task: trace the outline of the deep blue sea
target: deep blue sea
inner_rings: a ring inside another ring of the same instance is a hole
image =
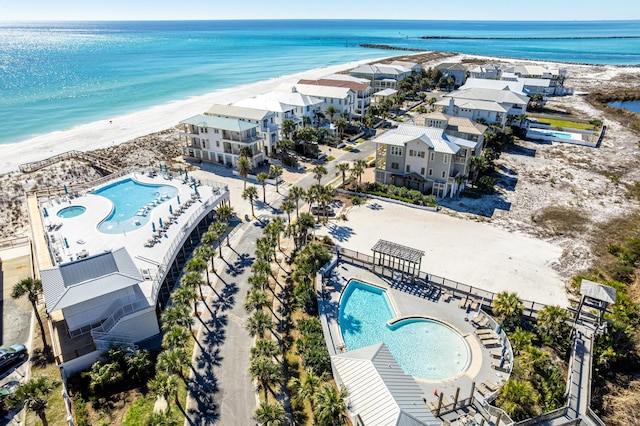
[[[355,60],[404,54],[398,51],[359,48],[362,43],[380,44],[433,50],[568,62],[615,64],[640,64],[640,21],[512,22],[328,20],[287,20],[280,21],[45,22],[27,23],[0,23],[0,144],[22,141],[36,135],[69,128],[76,125],[106,119],[170,101],[318,67],[340,64]],[[422,39],[425,35],[445,38]]]

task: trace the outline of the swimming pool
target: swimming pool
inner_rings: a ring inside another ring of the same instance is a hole
[[[112,201],[113,208],[109,216],[98,225],[99,232],[114,234],[132,231],[141,227],[149,222],[149,214],[154,208],[176,196],[178,192],[177,188],[167,185],[153,185],[141,183],[129,178],[113,183],[92,192],[93,194],[105,197]]]
[[[82,214],[86,211],[86,208],[82,206],[71,206],[62,209],[57,212],[57,216],[63,218],[67,219],[72,218],[78,216]]]
[[[452,378],[467,368],[470,357],[469,347],[460,334],[446,324],[426,318],[413,318],[401,320],[391,324],[387,322],[397,316],[384,289],[365,284],[352,279],[347,286],[341,298],[339,310],[339,320],[341,335],[348,350],[353,350],[379,343],[384,342],[405,373],[420,379],[436,381]]]

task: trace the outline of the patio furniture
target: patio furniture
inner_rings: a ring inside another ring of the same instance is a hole
[[[509,371],[510,367],[510,363],[508,362],[497,361],[493,361],[492,364],[491,364],[494,369],[505,372]],[[502,366],[500,365],[501,363],[502,365]]]
[[[494,358],[499,359],[503,356],[503,352],[502,349],[495,349],[490,351],[490,355]]]
[[[485,347],[486,348],[498,346],[502,343],[501,342],[499,339],[492,339],[481,340],[482,343]]]
[[[489,326],[489,320],[484,314],[480,314],[475,318],[471,320],[472,325],[473,325],[478,328],[484,328]]]
[[[495,334],[492,329],[478,329],[474,330],[474,333],[479,336]]]

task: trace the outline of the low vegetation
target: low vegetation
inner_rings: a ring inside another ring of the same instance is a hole
[[[589,130],[594,131],[599,129],[603,124],[601,120],[592,120],[588,123],[579,122],[566,120],[545,118],[535,118],[539,123],[544,124],[550,125],[559,129],[568,129]]]
[[[402,201],[411,204],[433,207],[437,207],[437,201],[435,195],[426,195],[417,190],[404,187],[395,186],[390,184],[385,184],[377,182],[366,183],[363,188],[358,191],[364,193]]]

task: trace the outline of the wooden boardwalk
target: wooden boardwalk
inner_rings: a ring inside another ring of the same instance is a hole
[[[76,159],[87,162],[96,169],[106,173],[115,173],[119,169],[113,165],[105,158],[81,151],[73,150],[39,161],[26,163],[19,166],[20,171],[24,173],[30,173],[36,171],[53,164],[68,159]]]

